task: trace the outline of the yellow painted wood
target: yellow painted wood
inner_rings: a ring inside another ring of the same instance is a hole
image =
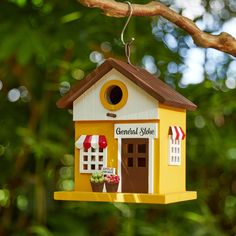
[[[186,133],[186,109],[178,109],[166,106],[159,104],[159,116],[160,120],[159,127],[159,137],[160,137],[159,141],[160,161],[158,170],[159,176],[159,194],[166,194],[176,192],[186,192],[186,173],[185,175],[186,169],[186,138],[181,141],[181,166],[174,166],[168,165],[168,153],[169,149],[168,144],[168,136],[169,126],[174,125],[181,126],[184,132]]]
[[[86,192],[73,191],[69,192],[54,192],[54,199],[57,200],[79,201],[96,202],[116,202],[137,203],[160,204],[165,204],[184,201],[191,200],[193,200],[197,198],[197,193],[194,191],[181,192],[177,193],[165,194],[159,195],[161,194],[147,194],[125,193],[110,193],[90,192]]]
[[[117,162],[118,156],[117,149],[118,143],[116,139],[114,139],[114,126],[113,122],[105,122],[107,123],[101,122],[75,122],[75,140],[77,140],[80,136],[85,134],[88,135],[104,135],[106,136],[108,149],[107,150],[107,167],[112,167],[117,169]],[[80,173],[79,150],[80,149],[75,148],[75,165],[74,169],[75,177],[75,191],[92,191],[91,188],[89,180],[91,174],[88,174]]]

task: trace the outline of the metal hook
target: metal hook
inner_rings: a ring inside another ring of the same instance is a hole
[[[136,39],[132,37],[130,41],[125,42],[124,39],[124,33],[129,23],[132,16],[133,12],[132,4],[128,1],[125,2],[127,3],[129,7],[128,18],[125,24],[121,33],[121,40],[123,44],[125,47],[125,52],[127,59],[128,63],[131,64],[130,59],[130,46],[133,42]]]

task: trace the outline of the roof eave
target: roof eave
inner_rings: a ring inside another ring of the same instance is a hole
[[[173,103],[169,101],[165,101],[163,102],[162,103],[162,104],[176,108],[185,109],[189,111],[193,111],[197,109],[197,105],[193,104],[195,103],[190,104],[174,103]]]
[[[125,69],[126,65],[121,64],[115,60],[109,57],[103,64],[98,67],[84,79],[80,81],[77,85],[73,86],[69,92],[60,99],[58,101],[56,104],[58,108],[65,108],[69,109],[73,108],[73,102],[94,84],[98,81],[109,71],[114,68],[127,77],[137,85],[145,90],[153,97],[163,104],[173,107],[185,109],[192,111],[198,107],[193,103],[186,99],[186,102],[182,103],[181,101],[170,101],[164,97],[160,94],[156,93],[156,91],[149,84],[139,80],[137,77],[136,71]],[[141,68],[134,67],[134,69],[139,71],[139,73],[144,73]]]

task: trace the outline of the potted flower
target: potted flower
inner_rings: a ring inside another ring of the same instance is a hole
[[[90,181],[93,193],[94,192],[102,192],[103,190],[104,184],[104,180],[105,182],[104,176],[102,172],[96,172],[92,174],[90,178]]]
[[[121,178],[117,175],[113,174],[114,175],[108,175],[105,177],[105,181],[106,191],[109,192],[117,192],[118,187],[120,179]]]

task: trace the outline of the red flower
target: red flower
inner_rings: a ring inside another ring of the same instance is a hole
[[[105,177],[105,181],[109,183],[119,183],[120,179],[121,178],[117,175],[108,175]]]

